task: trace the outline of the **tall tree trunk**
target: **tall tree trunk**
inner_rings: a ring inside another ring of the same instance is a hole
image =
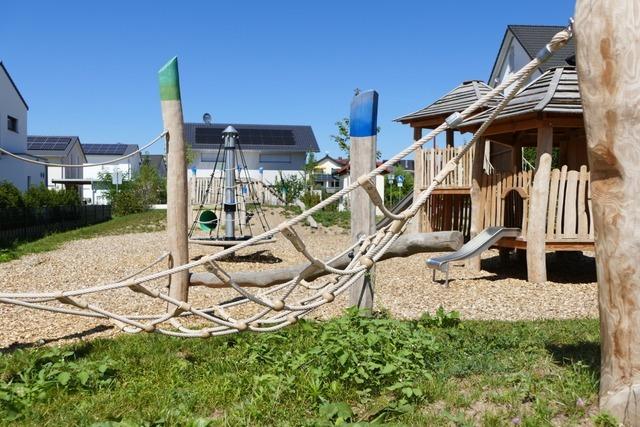
[[[596,244],[596,256],[599,292],[601,335],[601,361],[600,406],[614,415],[625,425],[640,426],[640,182],[640,5],[637,0],[611,0],[603,1],[579,0],[577,4],[575,29],[577,41],[577,62],[587,135]]]

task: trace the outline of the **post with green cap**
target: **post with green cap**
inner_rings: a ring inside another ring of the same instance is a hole
[[[189,263],[188,246],[187,171],[185,142],[177,56],[164,65],[158,73],[160,89],[161,105],[164,128],[167,132],[167,223],[168,245],[174,267]],[[187,301],[188,295],[189,271],[182,271],[172,275],[169,293],[171,297],[183,301]]]
[[[375,168],[376,155],[378,95],[376,91],[370,90],[357,94],[351,103],[350,120],[350,176],[351,182],[355,182],[359,177],[368,173]],[[375,218],[375,207],[364,189],[358,188],[351,195],[351,235],[354,242],[365,236],[375,233],[376,229]],[[352,284],[350,304],[359,308],[371,311],[373,307],[374,287],[374,270],[372,266],[367,275]]]

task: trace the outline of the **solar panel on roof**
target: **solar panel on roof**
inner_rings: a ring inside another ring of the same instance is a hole
[[[240,143],[244,145],[295,146],[295,140],[293,132],[287,129],[268,129],[244,128],[238,130]],[[222,143],[222,129],[210,127],[199,127],[195,129],[195,144],[200,145],[217,145]]]

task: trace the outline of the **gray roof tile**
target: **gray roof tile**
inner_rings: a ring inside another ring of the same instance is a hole
[[[576,67],[558,67],[547,71],[520,91],[501,112],[495,119],[497,121],[534,112],[561,113],[579,115],[583,112],[579,90]],[[487,110],[476,115],[463,123],[461,127],[480,124],[488,118],[493,110]]]
[[[394,120],[405,123],[421,119],[426,119],[447,116],[455,112],[460,112],[493,89],[483,82],[476,80],[464,82],[445,95],[426,107],[414,112],[400,117]],[[489,106],[494,107],[500,99],[495,100],[490,102]]]

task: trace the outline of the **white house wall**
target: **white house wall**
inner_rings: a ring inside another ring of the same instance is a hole
[[[304,168],[306,161],[306,153],[302,152],[267,152],[248,150],[243,151],[249,174],[254,179],[260,180],[261,179],[269,183],[273,183],[282,171],[283,176],[295,175],[299,175],[304,172]],[[195,159],[191,166],[196,168],[196,176],[201,177],[210,176],[214,167],[217,154],[217,150],[194,150]],[[223,158],[223,151],[220,151],[220,157]],[[260,173],[260,167],[263,167],[263,174]]]
[[[531,58],[519,42],[514,38],[512,34],[508,34],[510,35],[505,39],[505,43],[500,52],[498,60],[498,66],[493,75],[493,81],[489,83],[494,87],[516,72],[525,65],[531,61]],[[536,70],[529,79],[530,82],[538,78],[541,74],[539,70]],[[511,86],[506,90],[510,90]]]
[[[44,166],[27,163],[10,157],[6,155],[0,155],[0,181],[8,181],[12,183],[21,191],[26,191],[29,186],[38,186],[45,183],[47,172]]]
[[[8,77],[0,67],[0,147],[1,147],[13,153],[26,153],[27,143],[27,109]],[[8,116],[18,119],[18,133],[8,129]],[[0,170],[0,179],[2,179],[2,173]]]

